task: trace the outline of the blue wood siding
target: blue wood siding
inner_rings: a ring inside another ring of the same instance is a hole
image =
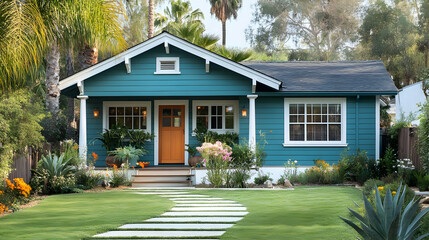
[[[337,163],[341,154],[347,147],[283,147],[284,137],[284,97],[258,97],[256,100],[256,131],[264,133],[267,144],[264,148],[267,154],[265,166],[274,166],[283,165],[288,159],[299,160],[299,165],[304,166],[313,165],[313,160],[324,160],[330,163]],[[367,151],[369,158],[375,158],[375,97],[362,97],[358,100],[354,97],[347,97],[347,139],[348,147],[352,153],[359,149]],[[356,112],[357,100],[358,102],[358,118]],[[257,133],[257,140],[261,138]]]
[[[85,81],[85,95],[91,96],[233,96],[251,94],[251,87],[252,83],[251,79],[238,74],[212,63],[210,65],[210,72],[206,74],[205,67],[205,59],[195,56],[177,48],[170,46],[170,54],[166,54],[164,46],[159,46],[131,59],[131,73],[127,75],[125,64],[120,64],[109,69],[90,78]],[[156,67],[156,57],[179,57],[180,69],[181,74],[177,75],[155,75]]]

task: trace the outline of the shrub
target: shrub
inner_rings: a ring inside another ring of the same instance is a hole
[[[78,150],[79,147],[77,143],[72,140],[67,140],[62,143],[64,159],[69,159],[68,163],[67,164],[69,165],[76,166],[76,167],[83,163],[83,160],[80,158]]]
[[[273,181],[273,179],[269,177],[271,176],[268,174],[263,174],[260,170],[258,173],[258,177],[255,177],[254,182],[254,183],[258,185],[262,185],[268,180]]]
[[[30,199],[30,195],[31,187],[27,184],[26,184],[22,178],[14,178],[13,182],[8,179],[5,180],[5,186],[0,186],[0,214],[6,211],[10,210],[14,211],[18,209],[20,204],[27,203]]]
[[[349,209],[352,214],[356,217],[360,224],[360,226],[357,225],[350,220],[340,217],[345,222],[352,227],[365,239],[394,239],[403,240],[412,239],[418,229],[420,220],[429,210],[428,208],[417,214],[419,204],[419,200],[412,199],[405,208],[403,208],[406,189],[400,184],[395,193],[391,192],[389,188],[387,188],[383,204],[382,202],[380,194],[377,188],[375,188],[375,202],[374,207],[364,195],[364,205],[366,214],[363,216],[354,211]],[[417,238],[421,239],[429,234]]]
[[[338,165],[340,167],[339,171],[340,175],[340,179],[344,180],[355,181],[362,185],[365,181],[376,176],[377,176],[377,167],[376,163],[373,159],[369,159],[366,152],[360,150],[356,150],[356,154],[350,154],[348,149],[341,154],[341,159]]]
[[[75,185],[84,190],[91,189],[97,186],[101,185],[101,184],[105,178],[103,174],[99,173],[97,173],[93,170],[91,166],[87,167],[85,166],[77,171],[75,174],[76,183],[77,184]]]
[[[385,184],[386,183],[382,181],[377,179],[368,179],[364,184],[362,190],[363,194],[368,198],[372,195],[372,191],[377,187],[380,186],[384,186]]]
[[[206,128],[202,127],[197,127],[194,131],[196,138],[201,144],[205,142],[211,143],[213,144],[217,142],[218,141],[224,143],[229,146],[233,146],[233,145],[238,143],[239,141],[239,136],[237,133],[233,132],[228,132],[221,134],[220,134],[216,132],[210,131]]]
[[[383,158],[379,159],[378,166],[380,175],[383,176],[385,176],[396,172],[397,170],[397,159],[395,151],[391,146],[389,143],[388,147],[387,147]]]
[[[226,183],[227,187],[234,188],[246,188],[247,186],[247,182],[250,178],[250,174],[248,170],[240,168],[236,169],[230,169],[227,173],[227,178]]]
[[[113,165],[113,169],[112,174],[110,178],[110,186],[113,187],[126,186],[130,185],[130,181],[128,179],[128,168],[123,166],[120,168],[119,168],[115,165]]]
[[[201,147],[197,147],[197,149],[203,158],[203,162],[208,170],[207,175],[209,182],[215,187],[219,187],[223,186],[226,182],[227,171],[229,164],[231,160],[232,150],[229,146],[219,141],[218,140],[215,144],[204,142]]]
[[[316,161],[315,162],[316,166],[310,167],[312,168],[306,170],[305,173],[307,176],[307,180],[309,183],[322,184],[333,184],[340,183],[341,181],[340,176],[339,169],[338,165],[334,165],[330,166],[329,164],[322,160],[318,160]]]
[[[95,139],[102,142],[103,146],[105,147],[108,152],[114,150],[118,148],[122,148],[126,145],[132,146],[138,149],[143,149],[147,141],[153,139],[154,135],[143,131],[133,130],[129,129],[125,126],[114,125],[109,129],[105,129],[101,136]]]
[[[39,167],[40,167],[46,170],[50,178],[57,177],[64,176],[68,174],[75,169],[74,168],[74,167],[68,165],[68,164],[71,159],[64,159],[65,155],[63,153],[59,158],[57,155],[49,153],[47,156],[42,156],[42,158],[40,162],[39,163]]]
[[[420,191],[428,191],[429,189],[429,175],[424,176],[423,174],[415,174],[415,176],[417,180],[417,187],[418,187]]]
[[[115,155],[115,160],[119,160],[121,163],[125,163],[128,168],[130,164],[130,160],[131,160],[137,162],[138,159],[139,161],[139,157],[145,155],[148,151],[144,149],[138,149],[132,146],[127,146],[125,147],[117,148],[116,150],[107,152],[110,155]],[[135,163],[134,162],[130,165],[135,165]]]
[[[423,106],[422,113],[420,116],[420,123],[418,129],[418,148],[420,160],[421,158],[423,162],[423,166],[426,174],[429,174],[429,104],[427,101]]]
[[[284,184],[284,181],[287,180],[291,182],[292,185],[297,179],[297,174],[298,162],[297,160],[293,161],[290,158],[285,164],[285,168],[284,173],[282,176],[282,183],[280,184]]]

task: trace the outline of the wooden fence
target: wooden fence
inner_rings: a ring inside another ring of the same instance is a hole
[[[398,146],[398,158],[400,159],[404,159],[406,158],[411,160],[416,169],[421,169],[423,168],[423,164],[421,160],[419,158],[418,151],[418,147],[417,128],[401,128],[399,133]]]

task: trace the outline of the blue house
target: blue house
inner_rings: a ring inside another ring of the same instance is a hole
[[[143,159],[152,165],[175,164],[188,165],[188,154],[185,150],[185,145],[198,143],[192,133],[197,126],[207,127],[210,131],[223,132],[235,132],[253,144],[259,139],[259,131],[265,134],[266,167],[283,166],[288,159],[298,160],[300,166],[311,166],[316,158],[332,163],[338,161],[342,152],[348,148],[365,150],[371,158],[378,159],[380,154],[379,123],[381,95],[395,95],[398,91],[381,61],[335,62],[247,62],[237,63],[168,33],[164,32],[144,42],[67,78],[59,82],[62,93],[79,99],[81,108],[79,138],[80,154],[86,156],[93,151],[100,156],[95,166],[105,166],[106,151],[100,141],[94,141],[103,131],[116,124],[153,133],[156,137],[146,145],[149,152]]]

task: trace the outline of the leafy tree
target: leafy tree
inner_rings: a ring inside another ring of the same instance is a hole
[[[194,27],[199,25],[204,28],[203,24],[201,20],[204,19],[204,16],[200,9],[193,10],[190,1],[175,0],[170,2],[170,7],[167,6],[164,10],[164,15],[159,13],[155,15],[155,26],[160,27],[164,30],[168,31],[171,33],[175,34],[177,28],[185,24],[189,24],[191,23]]]
[[[220,20],[222,23],[222,45],[225,46],[226,44],[226,21],[232,17],[237,18],[237,13],[239,8],[241,8],[242,4],[242,0],[209,0],[211,5],[211,14],[216,16],[216,18]]]
[[[302,45],[306,46],[311,50],[314,60],[334,60],[339,58],[339,53],[345,46],[348,42],[355,40],[358,25],[357,12],[361,0],[341,1],[343,0],[332,0],[328,1],[322,0],[315,1],[309,0],[258,0],[252,22],[256,27],[249,27],[246,32],[246,36],[251,45],[259,51],[267,51],[284,50],[287,41],[291,39],[298,45]]]

